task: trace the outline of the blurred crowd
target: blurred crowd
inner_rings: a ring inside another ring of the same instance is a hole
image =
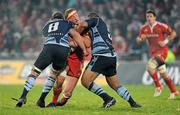
[[[11,58],[18,59],[20,58],[25,59],[29,59],[36,58],[38,54],[41,50],[43,44],[43,40],[41,37],[41,30],[46,21],[51,17],[52,11],[56,10],[60,10],[63,12],[68,8],[72,7],[77,9],[83,20],[89,12],[94,11],[98,12],[101,17],[105,20],[109,27],[111,31],[114,47],[118,53],[119,59],[126,60],[146,60],[148,52],[147,46],[145,44],[141,45],[136,45],[136,39],[139,29],[145,22],[145,11],[148,9],[155,9],[157,16],[157,20],[162,22],[167,23],[175,29],[178,35],[173,42],[169,46],[176,58],[180,60],[180,12],[177,10],[180,9],[180,0],[1,0],[0,3],[0,59],[7,59]]]

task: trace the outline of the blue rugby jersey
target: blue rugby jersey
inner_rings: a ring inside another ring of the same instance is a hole
[[[110,31],[109,33],[107,26],[104,21],[100,18],[99,17],[97,18],[91,18],[85,21],[88,23],[88,28],[90,31],[92,43],[92,55],[98,55],[110,57],[115,57],[116,55],[115,51],[112,45],[112,39],[110,35]]]
[[[66,47],[70,47],[69,44],[69,37],[68,32],[69,34],[69,29],[73,27],[73,24],[70,22],[63,19],[53,19],[55,20],[51,20],[46,23],[42,30],[43,34],[43,36],[45,40],[44,44],[46,45],[47,44],[55,44],[60,45]]]

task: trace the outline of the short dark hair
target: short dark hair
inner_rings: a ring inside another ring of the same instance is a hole
[[[52,15],[52,19],[64,19],[63,13],[60,11],[54,11]]]
[[[90,18],[99,17],[99,16],[96,12],[92,12],[88,14],[88,18]]]
[[[146,14],[148,13],[152,13],[156,18],[156,14],[154,10],[150,9],[149,8],[146,12]]]

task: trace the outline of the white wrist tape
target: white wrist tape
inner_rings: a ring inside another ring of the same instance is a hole
[[[164,41],[165,44],[168,44],[169,43],[169,39],[166,38]]]

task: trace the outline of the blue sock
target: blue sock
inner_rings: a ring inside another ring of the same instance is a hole
[[[40,100],[44,100],[47,95],[50,91],[54,85],[55,81],[55,79],[49,76],[46,80],[44,85],[43,90],[41,95]]]
[[[113,98],[110,96],[101,88],[94,82],[92,82],[89,87],[88,90],[89,88],[89,92],[90,91],[97,95],[101,97],[105,102]]]
[[[116,90],[118,94],[119,95],[124,99],[128,101],[130,97],[131,96],[126,88],[122,86],[121,86]]]
[[[119,95],[124,99],[126,100],[131,104],[136,103],[133,99],[128,91],[125,87],[121,86],[119,88],[118,87],[116,91],[118,94]]]
[[[31,74],[28,76],[28,77],[24,86],[23,92],[21,96],[21,98],[25,98],[30,89],[33,87],[36,79],[36,77]]]

